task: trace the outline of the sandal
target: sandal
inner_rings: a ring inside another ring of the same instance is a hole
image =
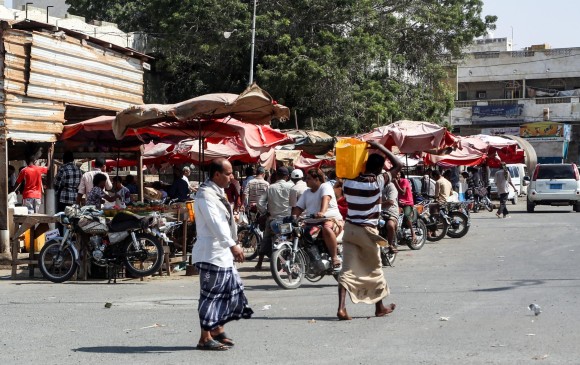
[[[203,343],[198,343],[197,346],[198,351],[199,350],[214,351],[225,351],[229,349],[229,346],[226,345],[213,339],[211,339]]]
[[[389,249],[388,248],[390,254],[396,254],[398,253],[398,249],[394,246],[390,246]]]
[[[229,347],[233,347],[235,344],[232,339],[227,336],[225,332],[223,332],[221,333],[211,337],[213,337],[214,340],[216,340],[220,342],[222,344]]]
[[[334,272],[338,272],[341,271],[342,267],[342,260],[339,258],[335,258],[337,259],[333,260],[333,270]]]

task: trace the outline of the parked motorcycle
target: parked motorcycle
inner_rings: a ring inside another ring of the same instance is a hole
[[[259,227],[259,222],[260,214],[255,206],[252,206],[248,211],[247,218],[248,216],[248,222],[239,226],[238,229],[238,241],[244,252],[245,260],[253,260],[259,253],[260,247],[263,237],[263,233]]]
[[[96,265],[107,268],[107,274],[109,281],[116,278],[118,268],[123,264],[129,273],[135,277],[142,277],[150,275],[158,271],[163,261],[163,250],[161,241],[151,234],[147,233],[150,228],[157,227],[158,222],[155,216],[143,217],[128,213],[120,212],[108,223],[102,215],[102,211],[95,209],[92,205],[80,208],[73,206],[58,214],[61,223],[64,227],[64,233],[62,237],[57,237],[50,240],[45,244],[40,253],[38,263],[40,271],[45,278],[57,284],[69,280],[76,272],[79,266],[80,254],[77,246],[82,239],[86,239],[89,260]]]
[[[482,209],[486,209],[490,212],[492,212],[494,208],[492,203],[488,196],[488,190],[484,187],[480,187],[473,189],[468,189],[466,192],[466,197],[473,200],[473,212],[476,213]]]
[[[448,203],[445,208],[445,212],[449,218],[449,225],[446,235],[452,238],[460,238],[464,236],[468,233],[470,226],[470,216],[469,211],[467,207],[472,202],[457,202],[453,203]]]
[[[412,227],[408,227],[408,224],[404,214],[401,212],[398,217],[394,242],[395,245],[405,245],[414,250],[418,250],[422,248],[425,243],[427,235],[427,229],[423,220],[419,219],[420,214],[419,209],[422,213],[423,205],[418,205],[413,207]],[[383,266],[392,266],[397,255],[391,251],[388,246],[386,246],[381,248],[381,257]],[[387,224],[388,216],[386,212],[383,212],[380,220],[379,221],[379,233],[382,237],[387,238]],[[414,242],[412,238],[412,230],[414,230],[416,238]]]
[[[311,282],[317,282],[327,275],[332,275],[336,278],[338,274],[333,268],[332,261],[322,237],[321,226],[314,226],[310,225],[320,223],[321,219],[292,219],[292,217],[271,221],[271,227],[276,237],[274,241],[270,267],[273,278],[280,287],[286,289],[295,289],[301,286],[304,277]],[[342,246],[339,241],[338,248],[338,256],[342,257]]]
[[[449,218],[446,213],[445,209],[440,209],[438,213],[432,215],[429,208],[431,201],[429,200],[425,200],[420,204],[423,205],[423,211],[419,217],[424,223],[427,229],[427,235],[426,240],[431,242],[435,242],[440,240],[444,238],[449,228],[450,222]]]

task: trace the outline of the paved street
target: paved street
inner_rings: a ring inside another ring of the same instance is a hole
[[[525,201],[516,206],[508,206],[512,211],[512,219],[497,219],[493,213],[483,212],[472,215],[472,228],[463,239],[446,239],[434,244],[428,244],[420,251],[401,250],[394,268],[385,268],[392,294],[386,300],[397,303],[397,311],[385,318],[373,318],[374,306],[347,304],[354,321],[343,322],[336,321],[336,282],[331,278],[290,291],[279,290],[268,272],[252,272],[253,263],[245,263],[240,270],[256,317],[227,325],[228,332],[236,341],[236,347],[226,352],[211,353],[194,350],[199,335],[196,310],[198,293],[197,277],[185,277],[182,272],[170,278],[154,278],[148,281],[124,280],[113,286],[102,282],[77,282],[54,284],[40,280],[0,280],[0,364],[205,364],[349,364],[580,364],[580,322],[579,215],[568,208],[538,207],[535,214],[525,213]],[[526,307],[531,303],[539,304],[543,311],[537,318]],[[112,303],[110,310],[103,306],[108,302]],[[9,271],[1,271],[5,279]]]

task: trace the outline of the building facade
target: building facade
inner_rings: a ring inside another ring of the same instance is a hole
[[[562,123],[562,128],[554,128],[558,135],[535,138],[529,135],[525,136],[535,148],[538,155],[538,162],[556,162],[561,155],[560,161],[579,162],[580,147],[578,143],[580,136],[580,48],[570,48],[552,49],[546,44],[535,45],[518,51],[512,51],[511,42],[506,38],[490,38],[477,41],[468,51],[466,58],[457,63],[457,92],[455,106],[449,118],[452,125],[459,134],[466,135],[481,133],[490,134],[517,134],[521,126],[539,122]],[[521,130],[531,130],[525,127]]]

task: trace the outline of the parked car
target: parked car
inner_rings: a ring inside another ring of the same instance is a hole
[[[518,197],[524,194],[525,190],[525,186],[529,183],[523,179],[526,174],[527,169],[525,164],[508,164],[507,166],[512,182],[516,188],[515,192],[511,186],[508,187],[509,192],[508,195],[508,200],[512,202],[512,204],[517,205]],[[497,198],[497,187],[495,183],[495,174],[500,168],[491,168],[489,176],[490,191],[491,197]]]
[[[534,212],[535,205],[568,206],[572,205],[575,212],[580,212],[580,176],[578,168],[575,164],[565,163],[567,164],[538,164],[535,169],[528,188],[527,197],[527,212]]]

